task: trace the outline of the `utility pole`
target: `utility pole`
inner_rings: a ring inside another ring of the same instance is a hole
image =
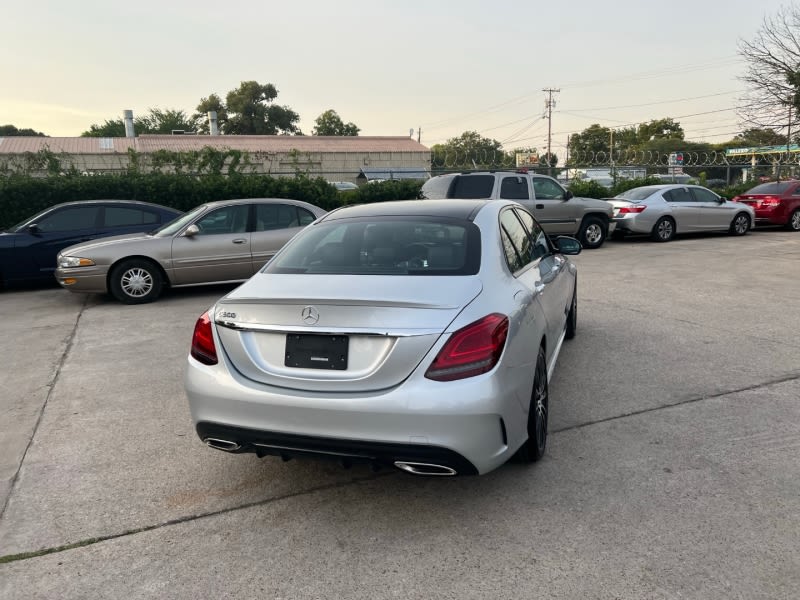
[[[541,90],[549,95],[545,101],[545,105],[547,113],[548,125],[547,148],[547,153],[548,175],[552,175],[551,145],[552,123],[552,109],[555,105],[553,98],[553,93],[560,93],[560,89],[548,88]]]
[[[419,127],[418,130],[418,143],[421,143],[421,127]]]

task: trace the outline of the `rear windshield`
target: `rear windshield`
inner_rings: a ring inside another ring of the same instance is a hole
[[[621,193],[616,196],[618,198],[633,201],[640,201],[646,199],[659,190],[659,188],[654,186],[643,186],[645,187],[634,188]]]
[[[449,192],[447,197],[457,199],[484,199],[491,198],[495,180],[494,175],[457,175]]]
[[[783,182],[779,183],[775,182],[770,182],[759,185],[747,191],[746,194],[783,194],[795,182]]]
[[[307,228],[295,237],[264,269],[265,273],[294,274],[403,275],[474,275],[479,271],[481,250],[480,231],[474,223],[464,220],[433,217],[383,217],[377,218],[338,219],[317,224]]]
[[[420,191],[419,195],[421,199],[446,199],[448,190],[454,176],[452,175],[444,175],[433,177],[424,183]]]

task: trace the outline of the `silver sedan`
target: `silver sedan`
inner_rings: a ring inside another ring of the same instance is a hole
[[[666,184],[634,188],[608,200],[614,207],[613,221],[616,225],[616,236],[627,233],[649,234],[654,241],[665,242],[672,240],[675,234],[718,230],[727,231],[734,235],[745,235],[755,224],[755,214],[751,207],[734,202],[730,202],[704,187],[693,185]]]
[[[304,227],[326,213],[322,208],[296,200],[268,198],[220,201],[204,204],[151,233],[118,236],[70,246],[58,254],[55,276],[62,287],[74,292],[110,293],[120,301],[129,304],[150,302],[158,298],[165,286],[178,287],[214,283],[244,281],[254,274],[290,239]]]
[[[565,255],[581,252],[580,242],[570,237],[551,241],[526,209],[510,201],[436,200],[381,203],[350,207],[331,212],[299,234],[256,275],[223,298],[197,320],[184,385],[198,436],[210,447],[227,452],[292,457],[334,458],[344,463],[365,462],[422,475],[478,474],[493,470],[514,455],[524,461],[537,461],[545,452],[549,403],[548,382],[565,338],[575,336],[577,320],[577,270]]]

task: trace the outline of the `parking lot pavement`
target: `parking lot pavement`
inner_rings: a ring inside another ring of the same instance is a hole
[[[181,381],[193,320],[226,289],[176,291],[154,305],[124,307],[102,297],[81,298],[56,289],[3,293],[0,303],[7,354],[0,380],[11,394],[0,406],[18,419],[2,421],[3,473],[15,473],[34,428],[35,434],[16,478],[0,522],[0,597],[206,597],[211,596],[392,598],[573,597],[627,598],[793,598],[800,587],[800,403],[800,340],[792,323],[800,298],[800,235],[758,231],[746,237],[710,236],[682,238],[665,245],[631,238],[579,256],[579,331],[576,339],[565,344],[551,386],[551,439],[546,459],[531,467],[510,464],[484,477],[438,480],[317,463],[225,455],[205,448],[193,433]]]

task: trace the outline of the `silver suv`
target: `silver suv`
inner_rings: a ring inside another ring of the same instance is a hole
[[[485,171],[442,175],[431,178],[422,186],[421,195],[422,199],[504,199],[515,200],[532,212],[545,231],[551,235],[568,235],[577,237],[585,248],[593,249],[600,247],[614,227],[612,204],[602,200],[574,197],[570,191],[566,190],[554,179],[548,176],[524,172]]]

